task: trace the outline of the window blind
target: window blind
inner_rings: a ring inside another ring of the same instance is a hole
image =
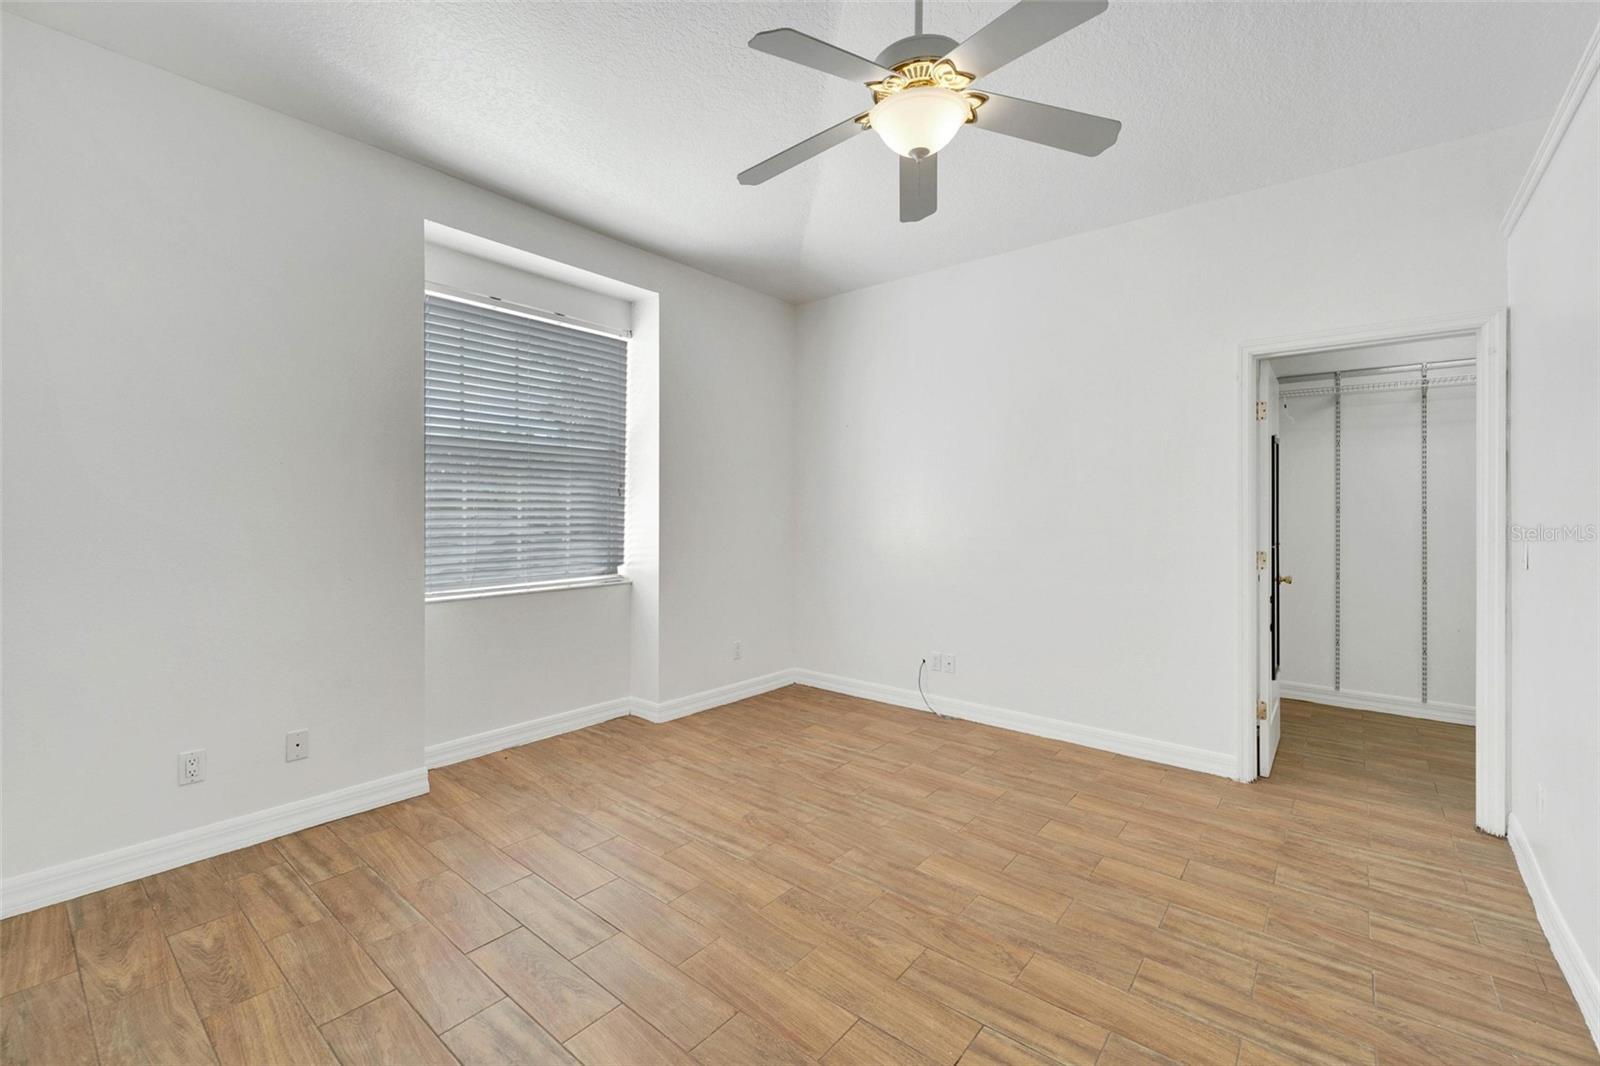
[[[425,592],[429,597],[502,590],[618,573],[623,550],[627,359],[627,341],[429,292],[425,297]]]

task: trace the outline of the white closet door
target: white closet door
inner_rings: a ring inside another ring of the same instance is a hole
[[[1475,701],[1476,668],[1475,597],[1475,388],[1470,386],[1432,388],[1429,393],[1428,553],[1429,557],[1429,703],[1471,708]]]
[[[1353,696],[1359,693],[1420,699],[1421,595],[1421,538],[1420,391],[1406,390],[1347,392],[1343,398],[1342,471],[1341,690]]]
[[[1280,419],[1280,570],[1295,580],[1282,588],[1280,682],[1331,689],[1333,685],[1333,579],[1334,481],[1333,470],[1333,399],[1331,395],[1293,397],[1287,400]]]

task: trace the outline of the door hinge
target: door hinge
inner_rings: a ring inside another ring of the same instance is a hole
[[[1267,717],[1267,706],[1264,700],[1258,702],[1256,709],[1256,713],[1258,720],[1265,720]]]
[[[1256,403],[1256,421],[1265,421],[1267,413],[1267,401],[1259,399]]]
[[[1266,569],[1268,554],[1266,551],[1258,551],[1256,554],[1256,563],[1258,571],[1262,571]]]

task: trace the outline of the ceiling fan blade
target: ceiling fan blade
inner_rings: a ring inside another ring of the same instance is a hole
[[[876,63],[791,28],[781,28],[756,34],[749,42],[749,47],[844,79],[861,83],[874,82],[890,76],[891,72]]]
[[[1096,156],[1117,142],[1122,125],[1120,121],[1026,100],[990,93],[987,99],[978,109],[974,124],[980,128],[1087,156]]]
[[[847,140],[866,129],[860,122],[864,113],[836,124],[786,149],[740,173],[738,179],[741,185],[757,185]]]
[[[937,155],[930,155],[918,160],[903,156],[899,157],[900,207],[900,222],[919,222],[935,212],[937,199]]]
[[[1100,14],[1108,8],[1108,0],[1021,0],[968,38],[946,57],[960,71],[980,78]]]

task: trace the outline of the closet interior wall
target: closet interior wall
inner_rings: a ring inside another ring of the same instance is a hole
[[[1440,359],[1436,349],[1424,353],[1432,360],[1373,366],[1350,358],[1343,369],[1312,369],[1291,358],[1279,367],[1283,408],[1280,420],[1282,571],[1294,579],[1282,589],[1282,694],[1287,697],[1465,723],[1474,721],[1474,377],[1470,359]]]

